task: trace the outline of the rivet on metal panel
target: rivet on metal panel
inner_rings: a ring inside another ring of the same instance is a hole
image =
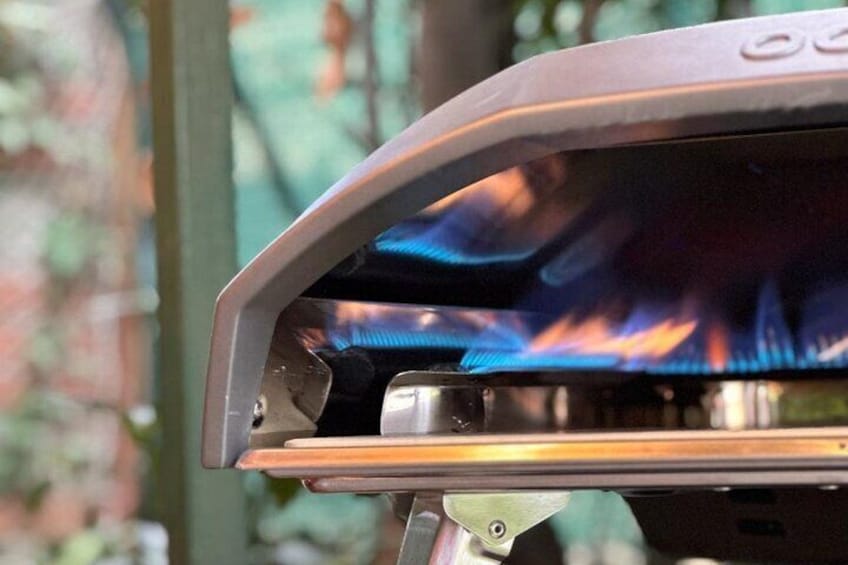
[[[741,52],[744,57],[751,60],[770,60],[783,58],[791,56],[801,50],[805,43],[805,35],[799,30],[786,29],[761,33],[748,40],[743,46]]]
[[[827,29],[818,35],[815,41],[815,45],[818,50],[825,53],[848,53],[848,23],[843,23]]]
[[[494,539],[501,539],[506,533],[506,527],[501,520],[493,520],[489,525],[488,531],[490,536]]]
[[[260,394],[254,406],[253,413],[252,429],[253,427],[255,429],[260,427],[264,420],[266,410],[267,402],[265,395]]]

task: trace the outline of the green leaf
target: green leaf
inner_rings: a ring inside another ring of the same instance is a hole
[[[8,154],[15,155],[20,153],[27,149],[30,143],[31,139],[29,128],[23,120],[13,117],[8,117],[0,121],[0,150]]]
[[[28,361],[40,373],[44,375],[48,374],[59,365],[62,359],[64,351],[62,338],[54,328],[47,327],[39,330],[32,336],[28,345],[27,354]]]
[[[89,565],[102,556],[106,547],[106,543],[103,536],[92,530],[86,530],[70,538],[60,547],[58,556],[53,565]]]
[[[151,405],[138,405],[121,414],[121,421],[125,429],[137,446],[150,452],[157,444],[161,434],[161,429],[155,408]]]
[[[20,93],[13,85],[10,81],[0,77],[0,115],[9,115],[18,111],[19,111],[22,105],[22,98]]]
[[[40,506],[45,496],[49,491],[51,487],[51,483],[46,480],[42,480],[28,489],[24,494],[24,503],[27,511],[32,512],[36,511]]]
[[[83,216],[76,214],[66,214],[56,219],[48,226],[45,256],[47,267],[53,275],[60,278],[69,279],[77,277],[85,267],[96,251],[97,245],[94,228]]]

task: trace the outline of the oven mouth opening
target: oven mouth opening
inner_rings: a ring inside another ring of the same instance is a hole
[[[291,437],[427,432],[428,428],[381,429],[387,403],[411,391],[451,404],[467,397],[483,407],[485,425],[432,425],[449,432],[520,429],[530,432],[630,429],[745,429],[843,424],[848,410],[840,381],[848,367],[848,206],[845,130],[838,128],[554,153],[474,182],[383,231],[327,273],[280,314],[263,382],[285,381],[289,404],[303,417],[286,423]],[[434,372],[456,382],[448,386],[410,382],[410,371],[427,381]],[[513,402],[489,406],[483,394]],[[526,403],[525,418],[506,418]],[[533,421],[534,409],[545,417]]]

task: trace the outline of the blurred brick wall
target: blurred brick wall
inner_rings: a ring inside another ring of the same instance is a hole
[[[22,531],[47,540],[59,540],[91,524],[127,519],[138,508],[139,456],[122,424],[122,414],[139,401],[150,380],[150,341],[145,317],[156,298],[150,289],[140,289],[136,281],[134,256],[142,212],[138,207],[143,172],[136,145],[135,104],[123,44],[108,10],[99,2],[74,0],[48,5],[44,20],[47,44],[33,49],[46,96],[45,112],[60,125],[57,133],[69,144],[56,153],[38,147],[13,155],[0,153],[0,260],[0,409],[8,413],[18,409],[28,394],[41,389],[63,400],[60,429],[52,431],[31,447],[38,467],[31,472],[48,478],[50,486],[37,509],[27,509],[21,496],[11,491],[0,498],[0,538],[10,538]],[[59,465],[55,473],[50,471],[51,451],[71,444],[77,449],[78,467],[70,477]],[[79,272],[57,274],[51,262],[67,262],[82,251],[87,256]],[[68,225],[83,233],[82,242],[63,241],[58,225]]]

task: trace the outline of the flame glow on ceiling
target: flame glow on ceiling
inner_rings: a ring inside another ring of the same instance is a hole
[[[557,159],[547,159],[527,166],[508,169],[472,184],[430,206],[408,221],[396,225],[379,236],[373,243],[377,251],[384,254],[408,256],[443,264],[476,265],[519,261],[529,257],[567,225],[579,213],[580,205],[574,198],[564,199],[558,191],[567,178],[565,162]]]

